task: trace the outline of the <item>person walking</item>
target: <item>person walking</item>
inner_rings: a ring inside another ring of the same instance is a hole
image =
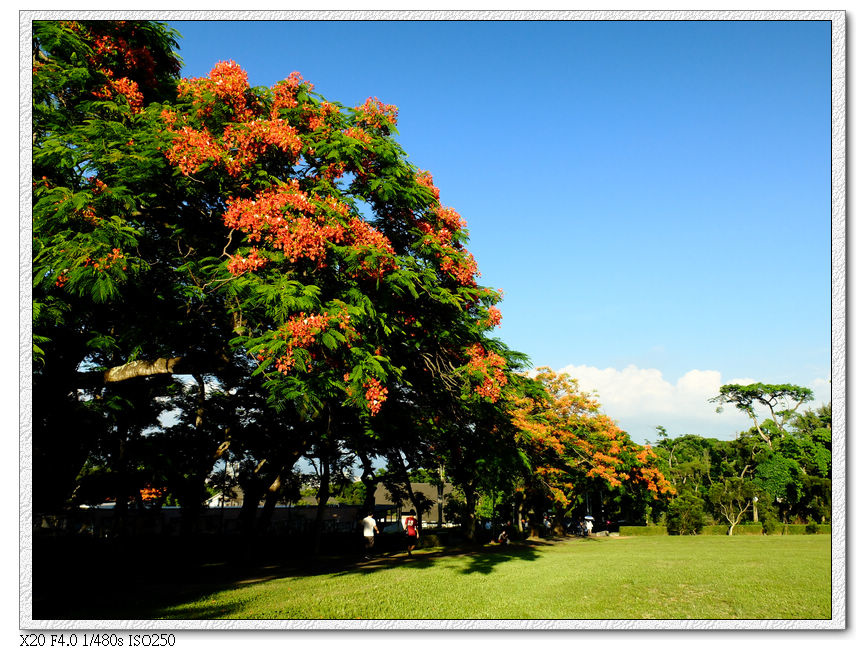
[[[408,556],[412,557],[412,552],[417,544],[418,538],[418,521],[415,516],[417,514],[413,508],[403,520],[403,524],[406,536]]]
[[[379,533],[376,522],[371,512],[361,522],[364,537],[365,549],[364,559],[371,559],[371,554],[375,541],[375,534]]]

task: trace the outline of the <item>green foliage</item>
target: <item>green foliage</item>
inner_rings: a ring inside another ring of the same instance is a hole
[[[658,526],[653,525],[649,526],[620,526],[619,530],[620,536],[625,536],[629,537],[634,536],[648,536],[667,535],[669,530],[664,526]]]
[[[338,503],[348,505],[364,505],[366,497],[366,488],[360,481],[350,483],[341,489],[334,495]]]
[[[770,448],[774,445],[772,432],[762,428],[759,422],[756,409],[760,407],[768,409],[776,434],[783,438],[786,434],[786,425],[795,415],[796,411],[801,404],[813,400],[813,391],[807,388],[790,384],[769,384],[756,383],[747,385],[729,384],[720,387],[719,395],[708,401],[718,403],[717,411],[721,412],[724,404],[731,404],[751,418],[759,435]]]
[[[831,534],[831,526],[826,524],[818,524],[811,522],[808,524],[785,524],[781,526],[781,534],[786,535],[826,534]]]
[[[778,534],[781,532],[781,525],[773,511],[764,508],[760,515],[760,522],[763,529],[763,533],[767,535]]]
[[[772,417],[739,434],[735,440],[704,439],[698,436],[669,436],[665,430],[654,446],[666,474],[682,494],[686,490],[703,497],[711,505],[715,514],[725,520],[718,499],[718,487],[714,488],[716,500],[712,503],[709,494],[711,484],[724,485],[727,480],[743,480],[751,485],[752,497],[757,496],[760,521],[772,520],[765,525],[772,530],[774,520],[780,522],[803,521],[809,518],[819,522],[828,522],[831,518],[831,405],[824,405],[813,411],[809,410],[787,417],[783,431]],[[743,512],[731,513],[741,521]],[[730,501],[725,507],[733,507]]]
[[[763,535],[763,525],[748,523],[735,526],[732,531],[732,535]],[[706,525],[701,532],[702,535],[730,535],[730,526],[726,525]]]
[[[666,529],[670,535],[692,535],[699,534],[705,523],[704,505],[702,498],[690,493],[685,493],[675,498],[669,503],[666,516]]]
[[[708,492],[709,499],[716,511],[729,525],[731,535],[735,526],[739,524],[746,512],[753,508],[753,500],[759,493],[759,488],[754,482],[737,477],[729,477],[712,485]]]
[[[802,491],[801,484],[802,472],[797,462],[780,454],[772,454],[769,458],[758,465],[755,471],[755,483],[773,499],[787,499],[792,502],[798,501]]]

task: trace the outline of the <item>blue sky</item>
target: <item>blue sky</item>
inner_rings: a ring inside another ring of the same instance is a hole
[[[531,357],[534,365],[572,371],[586,390],[597,390],[604,410],[638,441],[654,440],[656,424],[672,433],[731,438],[750,423],[735,412],[718,415],[706,401],[720,384],[743,380],[806,385],[814,389],[818,404],[829,401],[831,280],[830,197],[831,79],[830,22],[761,21],[309,22],[178,21],[185,76],[205,76],[217,61],[233,59],[247,71],[253,85],[271,85],[297,70],[328,99],[355,106],[374,96],[399,108],[398,139],[413,164],[432,173],[443,202],[466,218],[483,285],[505,289],[499,338]]]

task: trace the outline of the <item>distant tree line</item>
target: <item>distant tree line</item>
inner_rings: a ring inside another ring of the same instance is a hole
[[[753,418],[754,426],[738,434],[734,440],[721,440],[691,435],[670,437],[663,427],[658,427],[659,440],[654,445],[664,473],[675,487],[677,495],[663,511],[651,513],[656,522],[662,519],[671,532],[681,534],[696,533],[709,518],[728,526],[731,531],[738,524],[760,522],[768,533],[780,523],[830,523],[832,502],[831,405],[824,405],[814,410],[796,411],[800,406],[814,397],[809,389],[791,385],[752,384],[747,386],[733,385],[723,386],[715,401],[722,405],[730,403]],[[762,409],[771,416],[760,421],[758,413]]]

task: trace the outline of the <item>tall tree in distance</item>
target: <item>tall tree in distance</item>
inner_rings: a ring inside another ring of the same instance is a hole
[[[717,411],[721,412],[725,404],[731,404],[737,409],[750,417],[758,433],[768,446],[772,448],[772,439],[769,433],[762,425],[756,409],[762,407],[767,409],[777,432],[782,438],[786,433],[785,427],[790,422],[799,406],[813,399],[813,391],[807,388],[790,384],[769,384],[755,383],[747,385],[730,384],[721,386],[718,396],[712,398],[708,401],[718,403]]]

